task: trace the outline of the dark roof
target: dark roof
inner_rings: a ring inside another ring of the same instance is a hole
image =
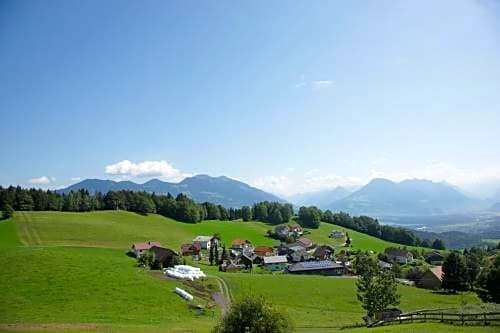
[[[395,248],[386,248],[384,251],[385,255],[396,256],[406,257],[411,252],[403,249]]]
[[[178,256],[178,254],[174,251],[170,249],[157,246],[153,246],[149,249],[155,254],[155,259],[158,261],[163,261],[165,258],[174,256]]]
[[[291,265],[288,269],[290,272],[307,271],[319,270],[330,269],[344,268],[345,267],[341,265],[336,263],[329,260],[322,260],[324,261],[319,261],[301,262]]]
[[[435,260],[437,259],[439,260],[443,260],[444,258],[445,257],[438,252],[434,251],[435,252],[428,253],[425,258],[427,260],[431,259]]]
[[[327,245],[323,245],[316,248],[313,255],[316,257],[323,257],[332,254],[334,251],[335,250],[331,247]]]
[[[297,239],[296,243],[305,247],[309,247],[313,245],[313,241],[307,238],[302,237],[298,239]]]

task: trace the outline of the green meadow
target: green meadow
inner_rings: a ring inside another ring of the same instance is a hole
[[[234,238],[247,239],[258,245],[278,243],[264,235],[271,226],[258,222],[205,221],[198,224],[182,223],[156,215],[143,216],[128,212],[105,211],[85,213],[33,212],[16,213],[14,218],[0,223],[0,278],[3,284],[0,290],[0,330],[16,332],[85,332],[89,331],[108,332],[209,332],[220,316],[220,310],[216,308],[201,316],[188,308],[186,302],[172,292],[177,285],[194,291],[180,282],[166,279],[160,274],[136,267],[135,260],[126,256],[125,252],[134,241],[158,240],[164,245],[175,249],[197,235],[219,233],[227,244]],[[356,298],[355,280],[351,278],[334,278],[315,276],[296,276],[280,274],[219,273],[216,268],[202,265],[202,269],[225,280],[235,298],[247,293],[260,293],[290,315],[299,332],[329,332],[360,323],[364,312]],[[474,294],[447,296],[420,289],[401,286],[402,302],[400,307],[406,311],[427,308],[459,307],[464,304],[481,304]],[[353,240],[353,246],[365,250],[379,251],[392,244],[352,231],[348,231]],[[451,332],[458,327],[436,324],[416,324],[374,329],[370,332],[412,332],[411,327],[432,331]],[[319,243],[336,244],[327,236],[335,226],[322,224],[318,230],[310,230],[308,237]],[[208,296],[196,294],[195,304],[208,305]],[[476,332],[492,332],[491,328],[473,327]],[[365,332],[361,329],[345,329],[345,332]]]

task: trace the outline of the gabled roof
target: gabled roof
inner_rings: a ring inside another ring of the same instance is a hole
[[[431,268],[428,270],[442,282],[443,276],[442,266],[436,266]]]
[[[320,261],[300,262],[292,265],[287,269],[291,272],[305,271],[329,269],[344,268],[344,266],[336,263],[329,260],[322,260],[324,261]]]
[[[335,250],[331,247],[327,245],[323,245],[316,248],[313,255],[316,257],[323,257],[332,254],[334,251]]]
[[[300,243],[298,244],[301,245],[307,248],[313,245],[313,241],[304,237],[300,237],[302,238],[297,239],[296,243]]]
[[[160,242],[156,241],[147,241],[149,242],[139,243],[135,243],[131,246],[136,250],[149,250],[152,246],[156,246],[161,247],[161,246]]]
[[[264,264],[285,263],[289,262],[288,261],[286,256],[266,256],[268,257],[264,257]]]
[[[241,239],[236,239],[232,241],[232,245],[238,245],[236,246],[243,245],[251,243],[247,240]]]

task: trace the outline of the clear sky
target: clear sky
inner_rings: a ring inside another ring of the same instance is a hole
[[[282,195],[342,185],[362,184],[374,177],[385,177],[396,180],[415,177],[446,181],[477,192],[500,179],[500,2],[492,0],[462,1],[190,1],[44,1],[0,0],[0,185],[17,184],[55,188],[86,178],[132,179],[141,182],[153,177],[174,181],[195,173],[230,176]]]

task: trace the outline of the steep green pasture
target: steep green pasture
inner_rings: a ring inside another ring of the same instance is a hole
[[[269,226],[259,222],[204,221],[197,224],[182,223],[159,215],[152,214],[145,216],[123,211],[98,211],[85,213],[61,212],[18,212],[15,216],[18,231],[23,242],[28,245],[75,246],[114,248],[127,249],[132,243],[148,240],[159,240],[163,245],[178,249],[182,243],[189,242],[197,235],[211,235],[217,232],[221,234],[224,241],[229,243],[236,238],[242,238],[247,239],[258,245],[271,245],[277,242],[264,236]]]
[[[0,279],[2,283],[0,290],[0,323],[45,323],[58,324],[67,323],[90,324],[151,325],[166,328],[170,331],[196,332],[209,330],[213,326],[215,318],[209,316],[199,317],[188,309],[185,301],[172,292],[176,286],[181,286],[181,282],[169,280],[152,275],[149,271],[135,267],[135,260],[124,255],[122,251],[94,248],[46,247],[18,248],[2,249],[0,259]],[[207,300],[198,298],[193,303],[206,305]],[[217,309],[215,316],[219,313]]]

